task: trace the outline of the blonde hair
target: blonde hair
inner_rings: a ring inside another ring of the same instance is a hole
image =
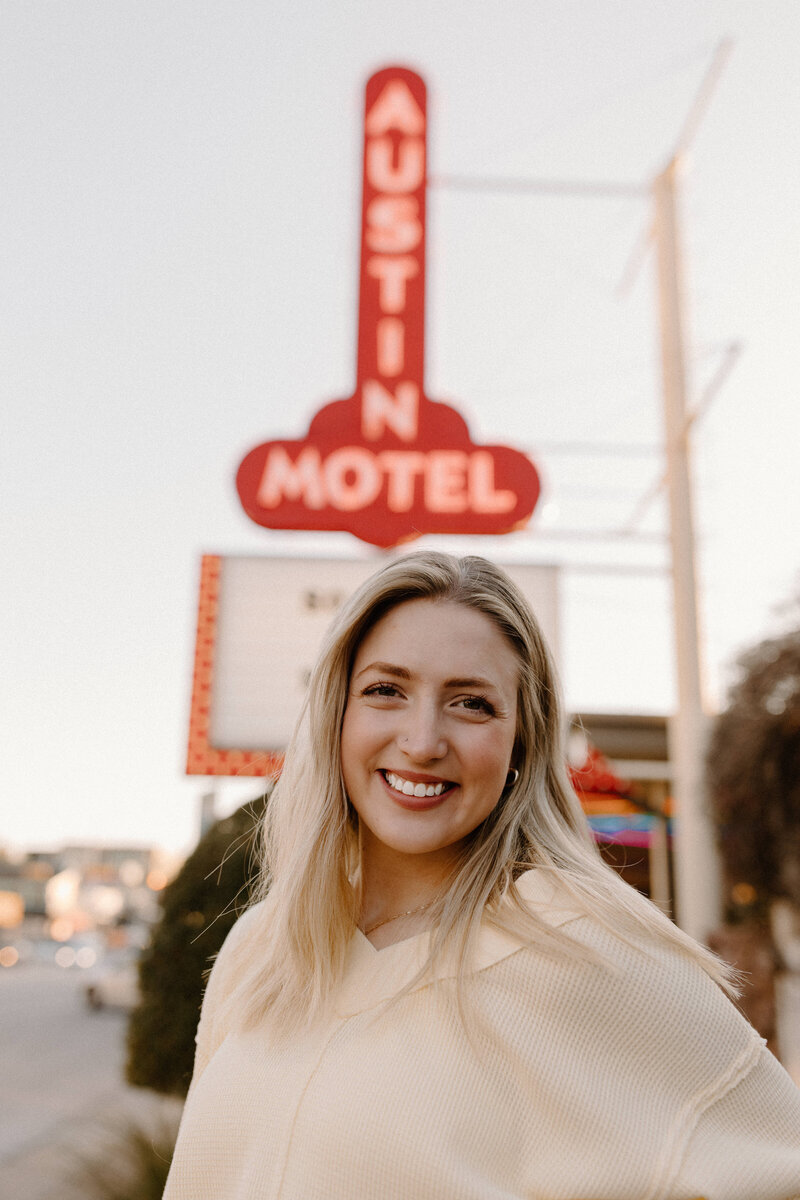
[[[267,1013],[281,1025],[313,1020],[325,1007],[344,970],[345,952],[357,922],[360,897],[352,882],[358,868],[358,820],[346,796],[340,761],[341,730],[353,661],[363,638],[390,609],[413,599],[458,603],[479,611],[495,624],[515,651],[519,667],[517,731],[513,759],[520,776],[471,836],[468,849],[432,913],[435,923],[426,970],[433,967],[445,952],[456,951],[463,981],[483,918],[553,953],[588,956],[567,930],[551,927],[525,907],[513,886],[520,873],[535,866],[555,875],[575,906],[627,940],[668,942],[697,961],[720,985],[733,992],[728,967],[678,928],[602,861],[568,776],[558,679],[544,637],[525,597],[505,572],[481,556],[458,558],[426,550],[390,561],[358,589],[333,620],[312,674],[306,700],[287,752],[283,772],[266,809],[261,896],[271,895],[259,961],[248,956],[240,963],[241,983],[229,1001],[229,1016],[250,1026]]]

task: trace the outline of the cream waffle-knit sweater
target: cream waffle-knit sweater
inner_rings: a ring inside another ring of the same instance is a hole
[[[437,987],[422,984],[390,1007],[384,1003],[415,975],[426,955],[426,933],[377,951],[359,931],[352,937],[345,975],[327,1021],[300,1037],[279,1036],[267,1026],[245,1033],[227,1030],[220,1019],[220,998],[236,985],[238,953],[258,954],[268,919],[269,899],[239,920],[214,966],[203,1004],[194,1074],[164,1200],[690,1200],[787,1200],[800,1196],[800,1093],[760,1039],[703,971],[679,953],[656,945],[647,955],[627,946],[590,918],[573,913],[539,871],[530,871],[517,882],[522,894],[553,925],[571,924],[570,934],[601,953],[609,966],[546,955],[486,926],[481,935],[477,972],[467,994],[480,1023],[470,1043],[455,1009],[452,980]]]

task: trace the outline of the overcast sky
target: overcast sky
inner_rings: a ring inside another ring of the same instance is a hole
[[[113,840],[191,846],[204,780],[183,775],[200,554],[376,555],[347,535],[275,534],[249,522],[232,484],[242,454],[265,439],[302,436],[316,408],[353,390],[363,89],[368,74],[391,62],[418,69],[430,88],[426,393],[454,404],[468,417],[475,440],[506,442],[533,455],[545,493],[529,529],[506,540],[422,542],[562,567],[560,658],[569,705],[578,710],[669,712],[675,706],[665,504],[656,499],[627,543],[614,537],[664,470],[653,254],[637,256],[653,220],[648,188],[668,160],[722,38],[734,43],[683,167],[681,197],[691,398],[696,404],[736,343],[740,351],[694,435],[698,554],[709,702],[722,704],[734,655],[781,624],[777,607],[798,591],[800,218],[800,7],[792,0],[712,3],[701,0],[563,0],[280,2],[266,0],[71,0],[66,4],[5,0],[0,5],[3,175],[2,544],[6,583],[0,627],[3,790],[0,845]],[[640,185],[641,196],[463,192],[435,182],[451,175]],[[254,785],[221,785],[223,812]],[[639,263],[623,296],[618,288],[632,261]]]

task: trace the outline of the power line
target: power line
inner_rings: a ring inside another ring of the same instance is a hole
[[[635,443],[619,444],[604,442],[568,442],[537,442],[533,453],[557,456],[578,456],[645,457],[661,453],[661,447],[655,444],[643,443],[639,444]]]
[[[608,182],[594,182],[534,179],[521,177],[484,177],[441,174],[429,177],[428,186],[445,190],[469,192],[494,192],[512,194],[532,194],[583,197],[605,196],[611,198],[643,199],[649,195],[649,187],[639,184]]]

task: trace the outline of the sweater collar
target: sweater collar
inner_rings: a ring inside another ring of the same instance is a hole
[[[392,998],[412,981],[422,970],[428,957],[430,945],[430,933],[426,931],[378,950],[374,947],[360,930],[356,930],[348,946],[344,977],[336,999],[336,1009],[341,1017],[351,1016],[376,1006]],[[517,879],[516,888],[523,901],[536,915],[552,927],[559,927],[583,915],[574,906],[546,872],[532,868]],[[479,933],[475,956],[475,971],[484,970],[521,949],[526,944],[517,937],[484,922]],[[435,979],[454,978],[457,973],[457,962],[448,960],[437,967]],[[415,991],[432,983],[435,977],[428,972],[413,986]]]

